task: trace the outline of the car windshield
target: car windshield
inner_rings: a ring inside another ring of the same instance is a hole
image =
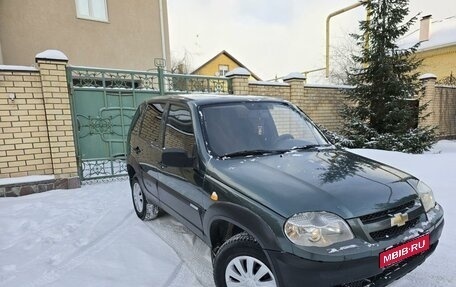
[[[280,153],[296,149],[307,149],[329,144],[305,115],[286,103],[257,101],[213,104],[200,107],[200,111],[207,148],[211,155],[219,157],[231,157],[263,154]]]

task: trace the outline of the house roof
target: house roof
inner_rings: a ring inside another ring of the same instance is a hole
[[[429,40],[421,42],[418,51],[423,51],[435,49],[449,46],[456,45],[456,15],[451,17],[446,18],[439,20],[435,20],[431,22],[430,33]],[[409,47],[419,42],[419,28],[418,30],[413,31],[399,41],[399,47]]]
[[[250,73],[252,77],[256,79],[257,81],[261,81],[261,78],[260,78],[254,73],[239,61],[229,53],[225,50],[224,50],[219,53],[203,64],[191,73],[192,74],[197,74],[198,71],[218,57],[223,54],[229,58],[234,62],[240,67],[247,69]]]

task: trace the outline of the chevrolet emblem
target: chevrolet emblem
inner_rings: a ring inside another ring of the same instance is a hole
[[[395,215],[391,218],[391,226],[397,226],[399,227],[405,225],[405,223],[409,220],[408,215],[409,214],[398,213],[397,214],[393,214]]]

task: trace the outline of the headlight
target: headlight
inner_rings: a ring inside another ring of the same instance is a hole
[[[436,205],[433,193],[431,188],[421,181],[419,181],[416,188],[419,195],[421,201],[426,212],[427,212]]]
[[[300,213],[293,216],[287,220],[284,227],[284,231],[289,240],[298,245],[305,246],[325,247],[337,242],[349,240],[354,238],[352,231],[346,222],[340,217],[334,214],[325,212],[307,212],[303,213]]]

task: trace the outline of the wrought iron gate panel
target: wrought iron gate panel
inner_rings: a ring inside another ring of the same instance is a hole
[[[85,180],[121,176],[127,173],[125,162],[127,133],[132,119],[138,105],[151,97],[167,94],[196,92],[203,93],[217,93],[224,94],[231,93],[231,80],[224,78],[171,74],[165,72],[161,69],[155,72],[148,72],[79,67],[69,66],[67,72],[70,91],[78,168],[81,180]]]
[[[129,127],[137,107],[140,103],[152,97],[160,95],[158,79],[158,73],[114,70],[105,70],[93,68],[68,67],[68,81],[71,93],[71,99],[75,136],[78,163],[79,175],[82,180],[119,176],[127,174],[125,163],[126,147],[126,140]]]

